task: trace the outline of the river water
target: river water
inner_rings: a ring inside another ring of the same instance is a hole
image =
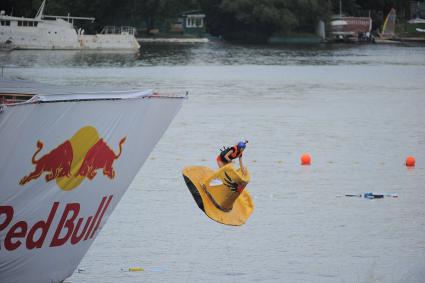
[[[5,76],[65,85],[152,88],[160,92],[182,94],[189,91],[189,98],[148,159],[74,274],[64,282],[425,282],[425,47],[380,45],[294,46],[243,46],[220,43],[193,45],[144,45],[140,54],[117,54],[104,52],[44,51],[16,51],[0,54]],[[250,140],[243,158],[251,173],[251,181],[247,187],[254,200],[255,210],[248,222],[242,227],[229,227],[213,222],[198,209],[181,176],[181,170],[188,165],[216,166],[215,157],[221,145],[230,145],[241,139]],[[399,197],[371,200],[343,195],[367,192],[397,193]],[[304,151],[312,155],[312,166],[300,166],[299,158]],[[407,169],[403,162],[408,155],[416,156],[416,168]],[[143,267],[144,272],[128,272],[128,267]]]

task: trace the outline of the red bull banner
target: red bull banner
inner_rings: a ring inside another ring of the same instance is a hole
[[[0,146],[2,154],[0,161],[0,282],[61,282],[72,274],[152,150],[181,107],[183,99],[174,97],[163,97],[149,91],[141,92],[124,92],[34,96],[29,102],[11,105],[2,105],[0,113]]]

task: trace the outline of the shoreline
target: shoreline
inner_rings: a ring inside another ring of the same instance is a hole
[[[137,41],[141,43],[206,43],[211,41],[207,38],[163,38],[157,37],[159,38],[136,38]]]

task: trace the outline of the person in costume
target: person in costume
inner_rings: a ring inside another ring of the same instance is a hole
[[[243,152],[245,149],[248,142],[246,139],[245,141],[241,141],[236,145],[229,147],[224,148],[221,152],[217,157],[216,160],[219,168],[220,168],[231,162],[232,162],[233,159],[239,158],[239,163],[243,174],[245,174],[243,165],[242,160],[242,156]]]

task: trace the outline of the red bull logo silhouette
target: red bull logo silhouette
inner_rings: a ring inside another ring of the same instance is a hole
[[[33,155],[31,161],[35,166],[34,170],[20,180],[19,184],[24,185],[31,181],[39,178],[44,173],[46,173],[45,177],[46,183],[54,180],[61,189],[66,191],[71,190],[79,186],[86,177],[90,180],[93,180],[97,174],[97,171],[102,170],[103,175],[107,177],[111,180],[115,178],[114,161],[118,159],[121,155],[126,138],[125,136],[118,142],[118,153],[116,154],[104,140],[103,138],[99,138],[97,131],[94,127],[86,126],[77,131],[71,139],[64,142],[46,154],[37,159],[37,155],[39,155],[45,145],[40,141],[37,142],[37,150]]]
[[[78,176],[86,176],[91,180],[97,175],[96,170],[103,169],[103,174],[111,179],[115,178],[115,171],[112,166],[114,161],[119,158],[122,152],[122,145],[126,139],[125,137],[120,140],[119,145],[119,154],[115,155],[114,151],[101,139],[90,149],[84,159],[83,163],[78,172]]]
[[[19,184],[23,185],[32,180],[40,177],[43,172],[49,172],[45,177],[46,183],[58,177],[63,177],[65,176],[70,177],[71,173],[71,165],[73,156],[73,152],[71,144],[69,141],[67,141],[57,147],[37,160],[36,161],[36,156],[43,148],[43,144],[40,140],[37,143],[37,149],[32,158],[32,162],[35,166],[34,171],[20,180]]]

